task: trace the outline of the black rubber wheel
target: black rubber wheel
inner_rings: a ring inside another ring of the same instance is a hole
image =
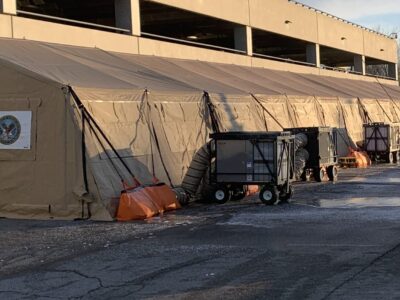
[[[396,163],[400,163],[400,151],[396,151],[394,157],[394,159]]]
[[[286,186],[283,186],[282,190],[280,191],[279,198],[281,202],[289,202],[289,200],[293,197],[294,191],[292,186],[290,184],[289,186],[289,192],[287,192],[287,190]]]
[[[394,156],[392,152],[391,152],[387,154],[386,158],[386,162],[392,164],[394,161]]]
[[[278,199],[279,195],[279,194],[278,190],[276,186],[272,186],[268,185],[262,188],[259,194],[259,197],[262,202],[267,205],[274,205]]]
[[[329,166],[327,170],[328,177],[330,181],[337,181],[338,179],[338,170],[337,166]]]
[[[317,182],[321,182],[323,181],[325,176],[325,172],[324,168],[319,168],[314,171],[314,177]]]
[[[218,204],[223,204],[230,200],[231,196],[231,192],[225,187],[223,186],[219,186],[218,188],[217,186],[213,193],[213,201]]]
[[[301,180],[306,182],[310,181],[310,172],[307,170],[306,170],[302,173],[301,178]]]

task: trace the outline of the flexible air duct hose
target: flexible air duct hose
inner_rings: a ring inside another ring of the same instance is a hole
[[[196,152],[186,174],[184,178],[181,186],[189,195],[193,197],[196,195],[202,180],[205,176],[208,169],[210,156],[208,144],[206,144]]]
[[[295,151],[296,151],[300,148],[304,148],[308,143],[308,139],[307,135],[303,133],[300,133],[295,135]]]
[[[302,148],[301,148],[296,151],[294,165],[295,172],[295,176],[297,180],[300,180],[301,176],[303,173],[306,166],[306,163],[309,158],[309,154],[308,151]]]
[[[300,133],[295,135],[294,148],[295,146],[295,160],[294,164],[295,174],[296,179],[299,180],[305,169],[307,160],[309,159],[309,155],[308,151],[304,149],[308,142],[308,138],[306,134],[302,133]]]

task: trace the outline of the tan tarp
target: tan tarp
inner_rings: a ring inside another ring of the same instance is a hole
[[[33,114],[32,133],[32,150],[16,151],[0,149],[0,216],[31,218],[62,218],[71,219],[81,217],[82,207],[86,216],[89,202],[93,219],[112,220],[122,186],[121,181],[92,130],[85,126],[88,190],[84,186],[81,147],[81,115],[66,87],[71,85],[87,108],[140,181],[149,182],[154,174],[168,184],[180,185],[195,152],[205,144],[212,130],[205,91],[214,106],[219,127],[224,131],[274,131],[292,127],[317,126],[331,126],[339,128],[338,141],[343,155],[349,147],[362,141],[362,124],[367,121],[398,122],[400,114],[400,87],[383,85],[378,82],[368,82],[204,62],[106,52],[100,49],[81,48],[19,40],[0,39],[0,110],[31,110]],[[129,175],[107,145],[106,150],[125,179],[130,180]]]

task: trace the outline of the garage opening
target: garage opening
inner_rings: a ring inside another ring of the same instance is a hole
[[[338,71],[353,73],[362,73],[362,69],[358,69],[355,65],[355,53],[348,52],[333,48],[324,46],[320,46],[320,51],[321,67],[327,69],[332,69]]]
[[[191,44],[196,46],[223,50],[242,53],[246,53],[245,48],[241,44],[245,30],[245,26],[203,15],[149,1],[143,0],[140,2],[141,24],[141,36],[183,44]]]
[[[395,71],[396,67],[395,64],[377,59],[366,57],[366,74],[372,76],[380,77],[384,78],[395,79],[396,75]]]
[[[305,64],[315,66],[315,63],[312,58],[312,49],[313,45],[308,42],[298,39],[292,38],[274,33],[257,29],[253,29],[252,33],[253,37],[253,52],[254,56],[264,57],[275,60],[282,60],[291,63]]]
[[[73,25],[88,28],[93,28],[115,32],[130,32],[129,28],[116,28],[116,21],[114,0],[87,0],[83,1],[79,0],[17,0],[17,12],[20,16],[59,23]]]

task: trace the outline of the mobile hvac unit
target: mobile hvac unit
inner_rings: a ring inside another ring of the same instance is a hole
[[[383,160],[388,163],[400,162],[400,123],[394,123],[390,125],[383,123],[369,123],[364,125],[364,149],[373,161]]]
[[[215,133],[210,135],[211,140],[210,170],[210,184],[214,186],[213,193],[214,201],[218,203],[224,203],[229,200],[232,194],[238,190],[243,190],[245,185],[257,185],[261,186],[259,197],[262,202],[268,205],[273,205],[277,200],[286,201],[292,197],[293,191],[291,183],[294,179],[294,136],[289,132],[228,132],[224,133]]]

